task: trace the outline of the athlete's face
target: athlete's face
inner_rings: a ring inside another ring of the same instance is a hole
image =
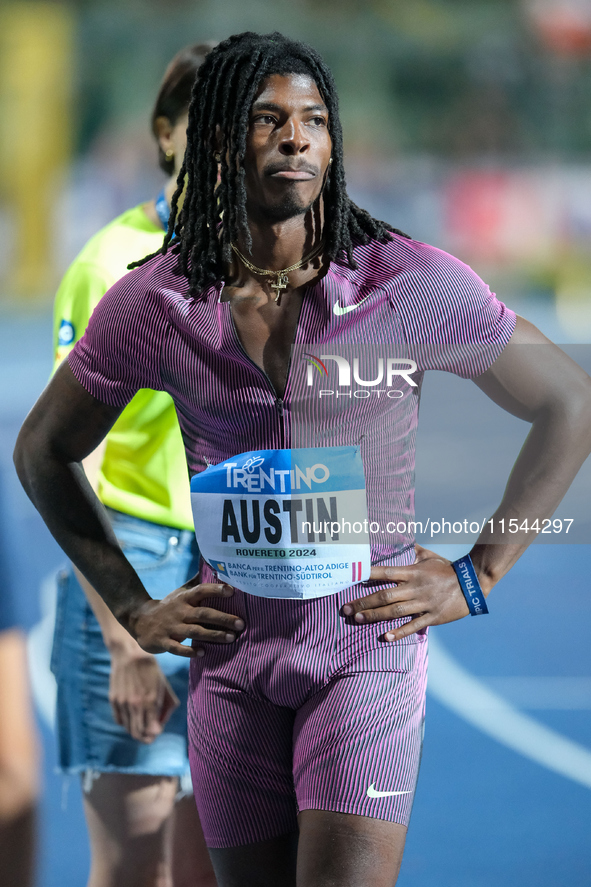
[[[328,126],[328,111],[314,81],[308,75],[293,74],[289,75],[273,75],[264,81],[251,109],[245,159],[247,202],[249,213],[259,214],[271,221],[281,221],[307,212],[321,193],[331,154],[332,144]]]

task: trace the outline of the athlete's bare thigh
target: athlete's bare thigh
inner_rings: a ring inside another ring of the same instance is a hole
[[[402,825],[355,815],[316,810],[306,810],[299,814],[299,836],[295,833],[266,841],[234,848],[210,850],[219,887],[395,887],[402,859],[407,829]]]
[[[407,830],[406,826],[399,824],[357,815],[316,810],[304,810],[298,817],[300,830],[297,867],[297,887],[378,887],[393,887],[396,883],[402,859]]]

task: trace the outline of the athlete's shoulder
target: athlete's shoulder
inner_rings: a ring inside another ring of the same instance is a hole
[[[473,269],[459,259],[441,249],[398,234],[394,234],[384,242],[374,241],[356,248],[353,254],[358,267],[354,284],[358,288],[380,288],[397,314],[415,318],[422,315],[429,316],[431,324],[435,315],[454,317],[483,310],[490,304],[491,300],[497,301],[487,285]]]
[[[154,256],[137,267],[130,270],[113,285],[102,300],[114,306],[133,306],[134,310],[145,311],[151,305],[155,310],[167,313],[173,304],[186,302],[188,290],[188,281],[185,275],[178,270],[178,257],[174,248],[165,253]]]
[[[356,282],[380,283],[384,284],[407,281],[411,278],[420,278],[426,284],[440,282],[442,277],[448,275],[452,277],[459,275],[476,276],[472,269],[459,259],[436,247],[393,231],[384,241],[372,240],[367,244],[357,244],[353,251],[353,257],[358,267],[355,273]]]
[[[496,297],[484,281],[467,265],[459,259],[436,247],[394,233],[386,242],[372,241],[355,249],[353,254],[358,267],[355,285],[359,288],[380,288],[410,341],[455,341],[465,335],[472,336],[474,341],[482,341],[511,333],[514,325],[514,315]]]
[[[88,323],[84,336],[79,340],[69,358],[71,364],[88,359],[90,367],[103,360],[113,360],[130,372],[134,362],[146,363],[152,367],[156,365],[170,324],[170,303],[183,298],[183,285],[187,286],[185,277],[176,272],[177,258],[172,250],[163,255],[155,256],[123,276],[108,290],[98,303]],[[138,386],[159,388],[158,383]]]

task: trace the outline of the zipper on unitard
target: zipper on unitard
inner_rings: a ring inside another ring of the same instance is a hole
[[[284,404],[284,399],[277,396],[277,392],[270,378],[264,370],[254,362],[243,346],[237,331],[232,313],[230,308],[229,313],[236,342],[244,355],[251,365],[257,369],[266,380],[270,389],[274,395],[275,403],[280,419],[280,430],[281,448],[285,449]],[[291,362],[291,353],[290,355],[287,374],[289,374],[289,369]],[[287,384],[287,375],[286,377],[286,386]]]
[[[276,404],[277,410],[279,414],[280,419],[281,441],[281,448],[285,450],[285,437],[284,414],[284,402],[283,398],[276,398]]]

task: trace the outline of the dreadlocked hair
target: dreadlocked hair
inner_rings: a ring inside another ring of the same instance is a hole
[[[328,125],[332,143],[332,159],[323,190],[324,205],[323,254],[331,262],[343,255],[352,269],[357,267],[353,257],[355,243],[366,244],[371,240],[386,241],[392,232],[407,236],[354,204],[347,195],[343,157],[343,144],[336,89],[331,72],[318,54],[306,44],[289,39],[277,32],[267,35],[245,32],[229,37],[209,52],[200,68],[192,91],[187,130],[187,147],[172,201],[168,228],[161,250],[129,266],[135,267],[172,248],[178,255],[177,271],[189,279],[189,297],[197,296],[206,288],[223,277],[224,266],[232,261],[232,244],[241,237],[250,251],[252,243],[247,216],[244,165],[250,110],[263,81],[271,75],[304,74],[313,79],[328,110]],[[185,197],[180,211],[178,203],[186,183]]]

